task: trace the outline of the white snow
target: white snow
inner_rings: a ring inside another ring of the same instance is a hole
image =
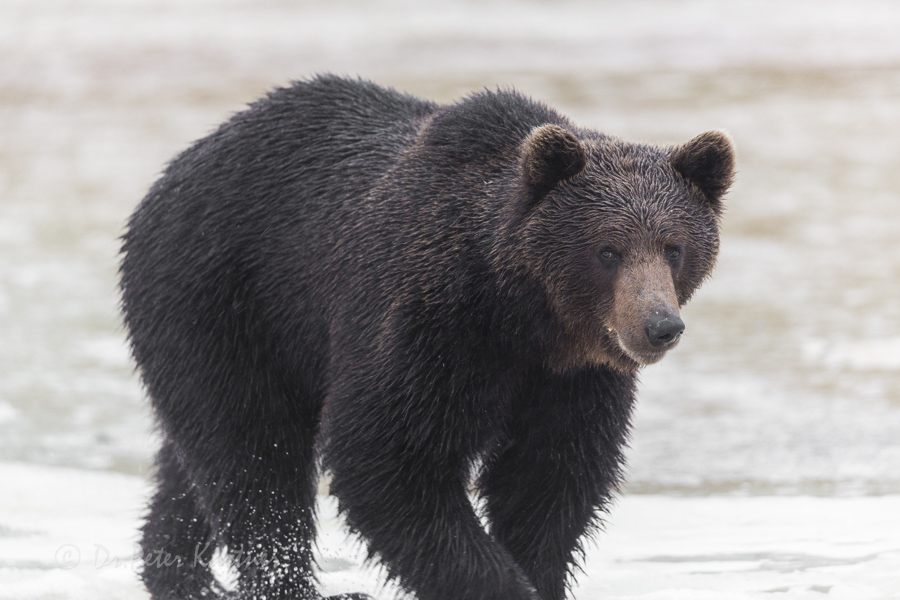
[[[900,496],[823,498],[809,497],[692,497],[632,495],[621,498],[609,517],[606,529],[591,546],[574,597],[581,598],[677,600],[683,598],[729,600],[760,598],[878,600],[900,597]],[[148,598],[138,579],[137,532],[150,485],[139,477],[21,463],[0,463],[0,596],[0,600],[142,600]],[[324,594],[363,590],[383,600],[394,597],[394,589],[385,586],[378,570],[363,566],[359,541],[349,538],[336,515],[334,500],[322,495],[320,505],[319,561]]]
[[[808,343],[804,347],[804,355],[811,361],[820,362],[831,368],[838,368],[846,366],[858,370],[900,370],[900,338],[887,338],[885,339],[863,339],[839,342],[829,345],[821,340],[815,340]]]

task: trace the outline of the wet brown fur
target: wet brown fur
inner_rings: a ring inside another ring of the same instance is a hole
[[[612,317],[608,323],[609,332],[615,336],[620,347],[635,366],[651,364],[660,360],[674,345],[661,349],[654,348],[648,343],[644,325],[653,313],[665,313],[677,315],[679,306],[674,287],[671,266],[656,252],[650,252],[631,257],[623,267],[617,283]]]
[[[560,182],[551,200],[538,207],[522,231],[528,269],[544,282],[560,323],[559,336],[548,353],[547,366],[559,372],[588,365],[607,365],[625,373],[634,373],[640,366],[658,361],[666,353],[647,345],[643,327],[648,316],[657,310],[675,314],[713,269],[719,246],[718,219],[722,213],[721,198],[733,178],[734,155],[730,140],[721,132],[707,132],[674,149],[633,144],[594,132],[556,128],[540,131],[545,137],[552,133],[566,140],[556,147],[566,147],[568,155],[577,155],[569,139],[580,133],[586,168]],[[597,269],[596,251],[607,246],[617,249],[623,259],[613,275]],[[664,257],[667,247],[680,247],[684,254],[679,266],[668,265]],[[534,133],[521,150],[527,156]],[[705,177],[703,168],[713,171],[717,177]],[[697,179],[693,181],[681,169]]]
[[[397,582],[420,600],[564,600],[584,543],[620,482],[639,365],[658,359],[639,338],[648,314],[682,306],[712,270],[717,250],[721,196],[733,177],[733,152],[726,136],[712,131],[676,148],[636,144],[576,126],[547,106],[511,91],[483,92],[443,106],[362,81],[323,76],[271,92],[174,159],[130,219],[123,243],[121,299],[132,348],[159,423],[163,444],[157,459],[159,484],[143,529],[142,554],[201,558],[177,563],[145,564],[142,576],[153,599],[317,600],[313,555],[317,466],[329,469],[340,510]],[[220,590],[207,564],[216,549],[230,551],[238,576],[235,592]],[[468,496],[474,464],[483,465],[478,481],[488,533]],[[673,246],[683,250],[678,262],[666,258]]]

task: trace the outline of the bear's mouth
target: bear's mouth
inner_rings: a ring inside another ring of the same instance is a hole
[[[609,335],[623,355],[640,366],[645,366],[659,362],[667,353],[670,350],[678,345],[680,339],[674,341],[670,344],[662,348],[656,348],[652,347],[647,344],[636,343],[630,339],[628,335],[624,335],[612,327],[608,327]]]

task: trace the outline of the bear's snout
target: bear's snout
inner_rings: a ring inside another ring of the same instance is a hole
[[[684,321],[677,315],[657,312],[648,319],[645,326],[645,333],[648,341],[654,348],[664,348],[672,345],[678,341],[685,328]]]
[[[647,365],[657,362],[678,343],[686,326],[679,315],[677,298],[670,267],[662,257],[654,256],[635,258],[624,265],[616,286],[615,306],[613,318],[608,324],[616,333],[616,338],[622,351],[639,365]]]

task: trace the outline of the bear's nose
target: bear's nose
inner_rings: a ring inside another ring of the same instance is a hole
[[[645,330],[647,338],[651,345],[658,348],[670,345],[676,342],[684,330],[685,326],[683,321],[676,315],[668,314],[659,314],[653,316],[647,321]]]

